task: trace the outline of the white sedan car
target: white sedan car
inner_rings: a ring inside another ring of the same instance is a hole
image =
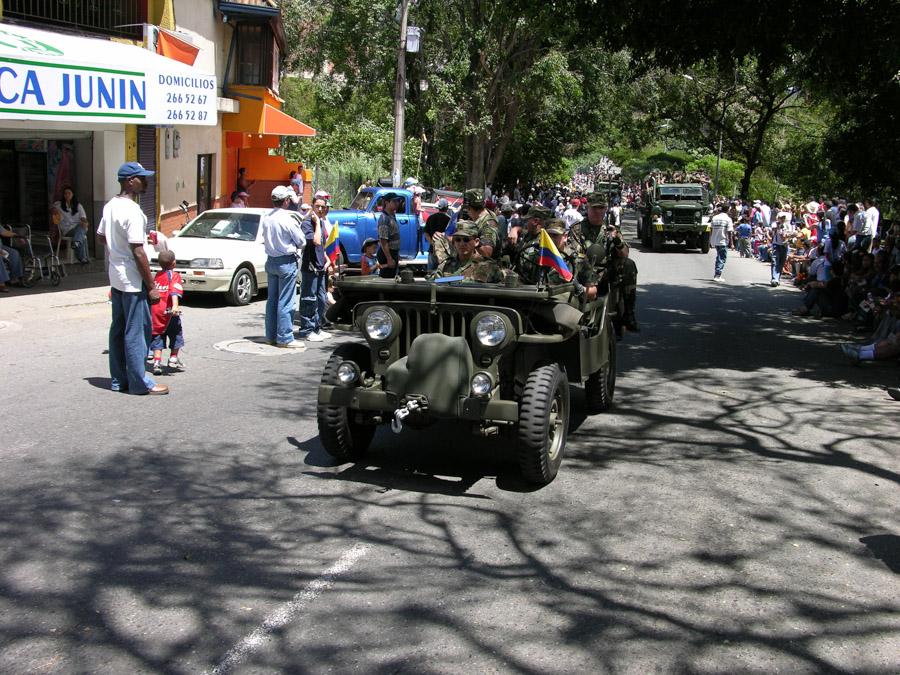
[[[224,293],[226,302],[233,305],[247,305],[260,289],[267,287],[266,258],[260,225],[261,217],[271,210],[258,208],[228,208],[208,210],[202,213],[168,239],[167,246],[176,256],[176,270],[181,274],[186,292]],[[159,268],[155,252],[151,259],[151,267],[156,274]],[[299,214],[295,214],[299,225],[301,221]]]

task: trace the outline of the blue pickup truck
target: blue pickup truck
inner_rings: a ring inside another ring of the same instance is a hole
[[[419,216],[412,212],[412,194],[409,190],[378,187],[369,187],[360,191],[346,210],[329,211],[328,218],[331,224],[339,226],[339,241],[345,261],[355,265],[360,264],[362,243],[368,238],[378,239],[377,232],[377,224],[382,208],[381,197],[391,191],[404,199],[403,203],[396,213],[401,239],[400,264],[426,267],[429,244],[421,230]]]

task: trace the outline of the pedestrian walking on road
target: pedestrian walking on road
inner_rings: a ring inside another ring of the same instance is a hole
[[[112,390],[137,394],[165,395],[170,391],[166,385],[157,385],[146,372],[146,360],[151,333],[151,320],[150,305],[159,302],[160,292],[156,290],[145,249],[147,219],[136,199],[146,189],[148,176],[155,175],[136,162],[127,162],[118,169],[120,192],[105,205],[97,233],[107,248],[107,268],[111,289],[112,320],[109,335],[109,362]]]
[[[266,268],[268,284],[268,295],[265,321],[266,339],[269,344],[280,348],[305,349],[303,342],[294,339],[293,325],[298,259],[304,247],[305,239],[296,216],[289,209],[294,190],[286,186],[276,186],[271,193],[273,209],[261,219],[262,238],[267,256]]]
[[[788,254],[788,248],[786,226],[786,214],[783,213],[778,216],[775,223],[772,227],[771,244],[772,248],[771,253],[771,277],[770,286],[775,287],[780,285],[781,277]]]
[[[721,205],[712,219],[711,224],[710,244],[716,249],[716,257],[714,265],[714,274],[713,281],[723,281],[723,273],[727,258],[729,237],[734,231],[734,225],[732,220],[728,215],[726,205]]]

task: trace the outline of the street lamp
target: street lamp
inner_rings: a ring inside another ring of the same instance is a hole
[[[406,70],[405,55],[407,48],[407,29],[410,0],[402,0],[399,10],[400,18],[400,38],[397,61],[397,73],[395,90],[394,113],[395,120],[394,131],[394,139],[392,157],[392,187],[399,187],[402,182],[402,168],[404,133],[404,121],[406,86]],[[415,41],[418,42],[418,34]]]

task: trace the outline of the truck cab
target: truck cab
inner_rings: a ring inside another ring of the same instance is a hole
[[[368,238],[377,239],[377,223],[382,211],[382,198],[387,192],[392,192],[403,198],[403,202],[396,212],[396,218],[400,228],[401,247],[400,252],[400,265],[426,266],[429,245],[423,234],[419,216],[412,211],[413,195],[409,190],[380,187],[368,187],[360,190],[347,209],[329,211],[328,220],[339,227],[339,240],[344,260],[354,265],[360,264],[362,243]]]

